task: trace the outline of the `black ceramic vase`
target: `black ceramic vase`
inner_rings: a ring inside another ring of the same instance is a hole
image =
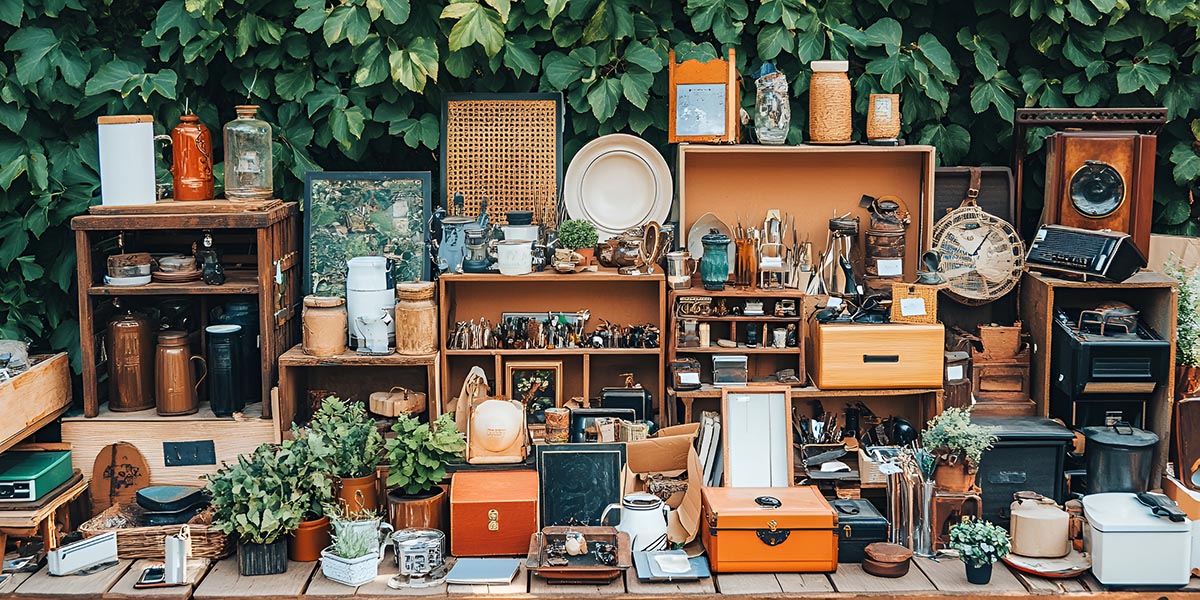
[[[286,537],[282,537],[271,544],[238,543],[237,547],[240,572],[242,576],[253,576],[279,574],[287,571],[288,562]]]
[[[243,329],[237,325],[213,325],[206,328],[207,342],[208,392],[211,410],[217,417],[227,417],[244,409],[245,402],[241,392],[244,385],[244,377],[242,373],[245,364],[240,360],[243,349],[240,344]]]
[[[980,566],[976,566],[969,563],[964,563],[966,570],[966,576],[969,583],[979,585],[985,585],[989,583],[992,575],[993,565],[991,563]]]

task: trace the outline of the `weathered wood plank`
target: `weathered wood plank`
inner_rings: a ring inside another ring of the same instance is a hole
[[[478,595],[507,596],[522,595],[528,593],[529,579],[529,574],[523,561],[519,566],[518,571],[514,577],[513,581],[507,584],[493,585],[474,585],[448,584],[448,591],[449,595]]]
[[[380,566],[380,575],[373,581],[358,588],[355,594],[356,598],[386,598],[409,597],[431,597],[446,596],[448,592],[448,587],[445,583],[435,586],[424,588],[415,588],[393,589],[387,585],[389,580],[396,575],[398,571],[395,567],[389,555]]]
[[[35,573],[17,588],[16,595],[21,597],[88,598],[99,598],[112,587],[125,573],[133,562],[132,560],[120,560],[117,565],[88,575],[60,577],[51,576],[48,569],[44,568]]]
[[[0,598],[6,598],[12,596],[21,584],[31,577],[34,573],[12,573],[9,577],[3,584],[0,584]]]
[[[179,586],[139,589],[134,587],[144,570],[149,567],[162,564],[162,561],[143,559],[135,561],[121,579],[107,592],[102,597],[107,600],[187,600],[191,597],[194,588],[208,571],[213,561],[209,559],[189,559],[187,567],[185,584]]]
[[[1085,593],[1089,591],[1083,581],[1078,578],[1046,578],[1025,573],[1014,569],[1013,574],[1025,587],[1031,595],[1055,595],[1067,593]]]
[[[304,600],[317,600],[345,598],[356,594],[357,586],[349,586],[327,579],[322,572],[318,561],[317,566],[314,570],[303,596]]]
[[[622,594],[626,592],[624,577],[619,577],[608,583],[600,585],[582,584],[550,584],[545,579],[535,576],[531,576],[529,590],[531,594],[550,597],[579,596],[598,598],[615,594]]]
[[[839,564],[838,570],[829,576],[836,591],[843,593],[876,593],[891,594],[899,592],[927,592],[936,590],[934,584],[923,574],[921,570],[913,566],[905,576],[898,578],[883,578],[874,576],[863,571],[860,564],[848,563]]]
[[[957,559],[945,559],[937,560],[915,557],[913,562],[933,583],[937,590],[944,592],[977,593],[984,591],[991,593],[1016,592],[1025,592],[1026,588],[1012,573],[1010,569],[1002,562],[994,564],[990,583],[982,586],[969,583],[966,579],[965,565]]]
[[[674,596],[710,595],[716,593],[715,583],[712,577],[705,578],[694,581],[676,582],[643,582],[639,580],[635,569],[631,568],[625,573],[626,587],[629,593],[641,595],[667,595]]]
[[[834,588],[828,576],[824,574],[779,573],[775,575],[784,594],[801,594],[833,592]]]
[[[217,562],[203,579],[194,594],[195,600],[220,600],[237,597],[242,597],[262,599],[267,598],[296,598],[303,592],[317,563],[313,562],[297,562],[289,561],[287,571],[283,574],[255,576],[241,576],[236,556]]]
[[[778,594],[782,593],[782,588],[775,574],[740,573],[738,574],[720,574],[716,576],[716,586],[722,595],[753,595]]]

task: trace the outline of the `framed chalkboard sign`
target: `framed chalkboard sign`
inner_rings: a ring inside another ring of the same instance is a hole
[[[620,502],[622,495],[622,476],[626,458],[625,444],[552,444],[536,446],[536,458],[539,477],[539,519],[542,527],[558,525],[592,526],[599,525],[603,510],[610,504]]]

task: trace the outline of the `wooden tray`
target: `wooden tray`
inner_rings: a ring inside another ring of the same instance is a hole
[[[581,527],[551,526],[531,535],[526,567],[535,575],[546,579],[548,583],[565,584],[592,584],[605,583],[620,577],[623,572],[632,565],[631,541],[627,533],[619,532],[614,527]],[[549,566],[544,564],[543,549],[547,541],[562,539],[566,533],[572,531],[582,533],[588,543],[599,542],[614,543],[617,548],[617,565],[612,567],[598,563],[591,554],[573,557],[568,557],[568,566]]]

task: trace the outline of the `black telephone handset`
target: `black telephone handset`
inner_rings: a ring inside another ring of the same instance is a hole
[[[1182,522],[1186,521],[1187,516],[1185,512],[1181,510],[1175,502],[1165,496],[1143,492],[1137,495],[1137,499],[1146,506],[1151,508],[1152,513],[1156,516],[1169,518],[1172,522]]]

